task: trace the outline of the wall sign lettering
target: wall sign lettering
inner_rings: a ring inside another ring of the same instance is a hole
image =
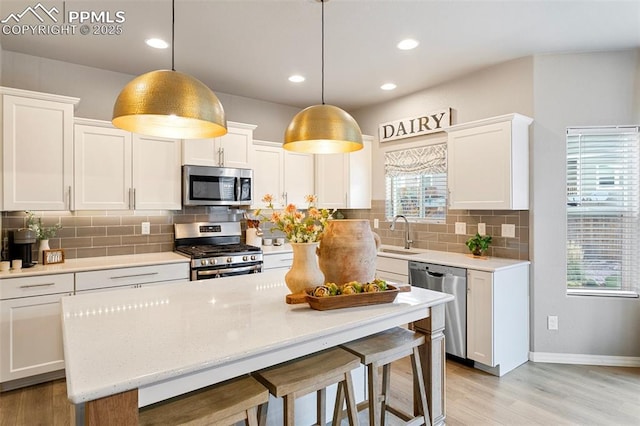
[[[397,120],[385,123],[379,125],[379,141],[384,142],[412,137],[439,132],[450,126],[451,115],[449,107],[442,110],[414,117]]]

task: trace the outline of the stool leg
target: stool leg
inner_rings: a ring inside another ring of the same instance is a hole
[[[284,426],[295,426],[295,396],[292,394],[288,394],[283,397],[284,409],[284,414],[283,412],[284,420]]]
[[[380,420],[378,415],[380,406],[379,404],[380,400],[377,392],[379,384],[379,377],[378,366],[370,363],[367,367],[368,377],[368,389],[369,411],[369,422],[371,426],[380,426]]]
[[[317,391],[317,424],[322,426],[326,425],[326,388],[323,388]]]
[[[258,416],[257,411],[258,411],[256,407],[250,407],[246,412],[246,417],[247,417],[245,421],[246,426],[258,426]]]
[[[386,422],[386,407],[390,392],[390,364],[385,364],[383,367],[383,373],[381,394],[380,415],[380,425],[384,426]]]
[[[411,356],[411,361],[413,373],[414,385],[414,400],[417,400],[419,407],[421,413],[424,417],[425,425],[431,425],[430,415],[426,398],[426,391],[422,373],[421,363],[418,348],[415,347]]]
[[[345,399],[344,390],[344,386],[343,382],[339,382],[337,386],[336,399],[334,407],[334,411],[332,425],[338,425],[341,423],[343,415],[343,402]]]
[[[347,404],[347,410],[349,421],[349,426],[359,426],[358,413],[355,401],[355,395],[351,373],[349,372],[345,372],[344,388],[345,396]]]
[[[257,412],[258,422],[259,426],[266,426],[267,417],[268,409],[268,402],[265,403],[260,405]]]

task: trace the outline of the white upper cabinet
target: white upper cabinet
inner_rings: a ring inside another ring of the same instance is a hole
[[[363,149],[355,152],[343,154],[316,154],[315,169],[315,185],[319,207],[331,209],[346,208],[371,208],[371,146],[373,138],[369,136],[363,135]]]
[[[449,208],[471,210],[475,209],[482,210],[500,209],[507,210],[525,210],[529,208],[529,160],[528,128],[534,119],[518,114],[510,114],[453,126],[445,129],[448,133],[447,156],[448,168]]]
[[[154,209],[177,210],[181,209],[181,149],[180,140],[154,137],[135,134],[113,127],[111,123],[97,120],[77,119],[75,127],[75,178],[74,209],[79,210],[89,209],[112,210],[141,209]]]
[[[233,122],[227,122],[228,132],[223,136],[218,138],[200,139],[189,139],[183,141],[182,158],[182,164],[206,166],[213,166],[243,168],[251,168],[251,156],[253,149],[253,131],[257,126],[253,125]]]
[[[314,154],[288,151],[283,149],[284,155],[284,202],[287,204],[291,203],[301,208],[306,208],[307,204],[305,198],[308,195],[313,195],[315,186],[314,181],[314,169],[315,165],[314,158]]]
[[[314,194],[314,154],[301,153],[284,150],[281,143],[254,140],[251,167],[254,172],[254,202],[251,208],[265,208],[261,200],[266,193],[274,196],[274,205],[293,203],[299,208],[306,208],[305,196]]]
[[[110,123],[93,120],[77,119],[74,133],[75,173],[74,210],[124,210],[131,209],[129,192],[131,187],[132,177],[132,136],[130,132],[115,128]]]
[[[143,135],[133,134],[133,204],[134,208],[147,210],[152,209],[180,210],[182,206],[181,193],[181,140],[155,137]]]
[[[283,172],[284,162],[284,152],[281,143],[253,140],[253,151],[251,167],[254,173],[253,178],[253,200],[252,209],[265,208],[265,204],[261,201],[265,194],[271,194],[277,202],[284,192]]]
[[[70,210],[73,175],[73,109],[80,99],[7,88],[1,88],[2,102],[3,205],[2,210],[12,211],[19,210]]]

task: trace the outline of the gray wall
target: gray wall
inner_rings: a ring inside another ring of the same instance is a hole
[[[640,356],[640,299],[567,296],[565,288],[566,255],[565,250],[566,220],[565,157],[565,129],[570,126],[640,124],[638,83],[638,51],[624,51],[620,52],[568,55],[539,56],[534,59],[534,135],[532,147],[532,172],[531,257],[533,264],[533,328],[533,352],[629,356]],[[559,331],[549,331],[546,328],[547,315],[559,315]]]
[[[2,51],[0,57],[0,84],[9,87],[77,97],[81,100],[75,112],[76,117],[99,119],[110,121],[114,102],[122,88],[135,76],[8,51]],[[256,139],[282,142],[284,131],[292,118],[299,110],[298,108],[221,93],[216,93],[224,107],[227,116],[226,120],[257,125],[254,135]]]

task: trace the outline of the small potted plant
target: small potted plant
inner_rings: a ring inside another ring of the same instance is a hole
[[[467,240],[465,244],[470,249],[474,256],[481,256],[487,251],[492,240],[492,237],[489,235],[481,235],[477,232],[475,235]]]

